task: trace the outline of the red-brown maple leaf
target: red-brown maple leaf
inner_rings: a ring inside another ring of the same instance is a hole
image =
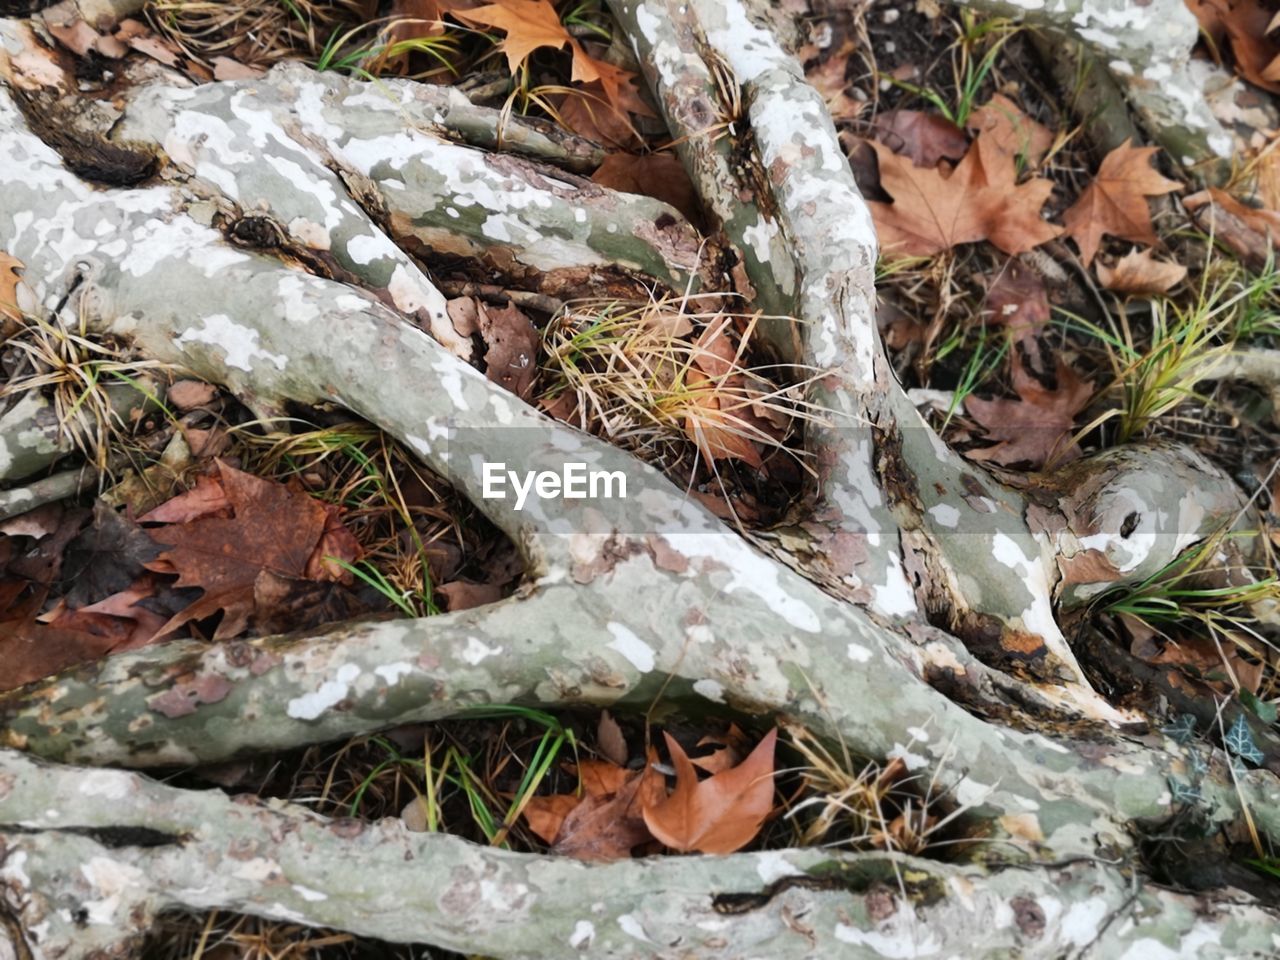
[[[219,479],[233,512],[230,517],[206,516],[191,522],[160,527],[149,531],[152,539],[168,548],[147,567],[155,572],[178,574],[177,586],[199,587],[205,592],[202,597],[170,619],[161,633],[169,634],[189,621],[202,619],[221,611],[224,615],[213,637],[218,640],[235,636],[245,628],[255,608],[255,583],[262,572],[285,578],[337,579],[319,554],[341,550],[333,544],[344,539],[334,535],[332,509],[308,496],[300,487],[273,482],[244,473],[218,461]]]
[[[1062,229],[1041,219],[1040,210],[1054,187],[1051,181],[1037,178],[1018,184],[1014,156],[1000,148],[987,132],[980,133],[961,161],[948,176],[941,168],[918,168],[909,158],[897,156],[887,146],[871,142],[879,159],[881,187],[893,197],[894,203],[869,202],[885,253],[900,256],[930,256],[960,244],[988,240],[1010,255],[1025,252],[1059,235]]]
[[[1104,234],[1148,245],[1158,243],[1151,220],[1147,197],[1161,195],[1180,189],[1181,183],[1164,177],[1151,166],[1150,159],[1159,149],[1155,147],[1136,148],[1128,141],[1106,154],[1095,178],[1063,216],[1067,231],[1080,248],[1082,261],[1087,266],[1092,262]]]

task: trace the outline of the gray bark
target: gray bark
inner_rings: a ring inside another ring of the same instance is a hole
[[[39,956],[126,949],[156,911],[171,906],[232,909],[499,956],[1003,955],[1246,956],[1280,938],[1276,912],[1237,891],[1190,896],[1159,889],[1141,874],[1132,827],[1179,811],[1171,786],[1202,764],[1197,813],[1211,823],[1236,823],[1246,805],[1261,832],[1280,836],[1280,784],[1268,769],[1232,773],[1221,750],[1173,744],[1091,691],[1053,612],[1088,600],[1089,586],[1062,566],[1090,551],[1114,570],[1101,583],[1135,582],[1239,514],[1244,500],[1223,475],[1187,449],[1135,448],[1071,468],[1044,501],[1003,486],[947,449],[900,391],[880,349],[872,312],[875,235],[820,100],[776,40],[733,1],[615,3],[683,155],[724,243],[742,255],[741,284],[799,323],[771,328],[782,356],[826,371],[809,396],[831,414],[806,440],[820,467],[812,521],[749,544],[647,465],[530,409],[465,363],[469,344],[453,335],[423,258],[463,255],[540,294],[726,283],[698,258],[701,237],[675,210],[587,184],[562,170],[449,142],[434,99],[407,81],[368,85],[282,66],[262,80],[187,88],[159,80],[125,91],[114,105],[78,111],[72,82],[22,74],[20,54],[39,41],[14,21],[0,21],[0,39],[18,73],[0,88],[0,246],[24,262],[35,298],[231,390],[267,414],[291,402],[339,404],[383,427],[474,502],[521,548],[529,575],[515,598],[485,608],[421,620],[362,624],[217,646],[179,640],[85,666],[1,697],[0,898]],[[223,759],[454,715],[486,702],[643,707],[657,694],[797,721],[870,757],[902,756],[914,772],[937,771],[965,812],[977,857],[955,864],[807,851],[636,861],[601,867],[479,849],[448,837],[409,837],[394,824],[354,827],[267,805],[169,789],[133,773],[69,769],[64,763],[145,768]],[[488,456],[551,467],[568,451],[597,468],[626,472],[633,495],[580,509],[549,499],[517,513],[508,501],[482,499],[478,462]],[[157,163],[157,173],[134,187],[89,186],[42,138],[34,107],[76,117],[87,137]],[[982,643],[1037,663],[1039,680],[1003,672],[969,652]],[[737,87],[741,129],[719,124],[712,72]],[[716,908],[723,893],[763,895],[741,914]],[[248,220],[270,250],[232,243]],[[729,145],[750,154],[745,176],[725,162]],[[179,839],[147,846],[137,827]],[[77,926],[76,903],[95,921]]]

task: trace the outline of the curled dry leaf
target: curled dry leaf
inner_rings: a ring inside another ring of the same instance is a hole
[[[676,772],[676,787],[668,797],[644,810],[644,820],[655,837],[671,849],[714,854],[729,854],[744,847],[756,836],[772,808],[774,787],[774,754],[777,732],[774,728],[742,763],[699,782],[695,767],[677,741],[666,733],[665,737]]]
[[[1275,9],[1263,0],[1186,0],[1187,5],[1196,16],[1203,31],[1211,38],[1218,49],[1229,46],[1238,73],[1248,81],[1273,93],[1280,93],[1280,44],[1272,34],[1275,30]]]
[[[609,762],[585,760],[578,766],[584,795],[535,797],[528,801],[522,813],[531,829],[551,845],[551,852],[585,861],[602,862],[628,858],[633,848],[653,839],[641,814],[644,808],[661,800],[664,790],[662,776],[654,768],[656,754],[651,748],[644,769],[629,771]]]
[[[1097,266],[1097,274],[1104,287],[1119,293],[1140,295],[1165,293],[1184,279],[1188,272],[1186,267],[1180,264],[1155,260],[1151,250],[1133,251],[1118,260],[1114,268],[1100,262]]]
[[[625,765],[629,757],[629,752],[624,735],[620,726],[614,718],[606,710],[601,712],[597,730],[597,745],[602,755],[607,759],[620,766]]]
[[[1218,188],[1209,188],[1184,199],[1184,206],[1191,212],[1198,226],[1230,249],[1255,269],[1262,269],[1272,256],[1272,251],[1280,248],[1280,212],[1269,209],[1260,209],[1248,206]]]
[[[1106,155],[1095,178],[1063,216],[1067,232],[1076,242],[1081,252],[1082,262],[1087,266],[1092,262],[1104,235],[1150,245],[1158,242],[1151,220],[1147,197],[1161,195],[1181,189],[1181,184],[1163,176],[1151,166],[1150,159],[1159,149],[1154,147],[1134,147],[1127,141]]]

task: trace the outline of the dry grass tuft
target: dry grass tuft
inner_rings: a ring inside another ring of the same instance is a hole
[[[805,421],[821,419],[821,411],[804,399],[804,386],[817,377],[812,369],[790,364],[754,364],[748,357],[759,317],[730,314],[718,306],[722,297],[687,295],[679,297],[653,297],[644,301],[584,301],[571,304],[545,328],[542,404],[558,416],[666,469],[733,458],[758,467],[765,455],[782,450],[799,457],[787,444]],[[713,309],[698,309],[705,302]]]

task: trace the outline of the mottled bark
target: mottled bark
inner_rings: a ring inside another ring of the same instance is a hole
[[[1280,836],[1280,784],[1267,769],[1230,773],[1223,753],[1203,744],[1182,747],[1136,724],[1121,738],[1110,725],[1127,720],[1090,691],[1054,617],[1054,605],[1086,602],[1090,583],[1133,583],[1237,515],[1243,499],[1218,471],[1187,450],[1141,447],[1096,459],[1047,480],[1054,497],[1015,492],[957,458],[915,413],[886,366],[872,316],[875,235],[820,100],[779,45],[736,2],[615,4],[671,124],[724,247],[742,255],[733,281],[799,321],[771,327],[779,350],[828,374],[810,392],[831,416],[805,439],[821,468],[810,521],[773,534],[762,553],[651,468],[596,439],[545,418],[468,365],[469,342],[453,335],[429,267],[446,255],[540,294],[644,284],[721,283],[697,257],[702,238],[675,211],[648,199],[597,188],[549,166],[448,143],[436,101],[411,82],[368,85],[285,66],[259,81],[188,87],[157,81],[124,92],[115,104],[78,109],[72,83],[23,75],[0,87],[0,246],[21,260],[37,301],[224,386],[267,415],[291,402],[339,404],[385,428],[487,514],[523,551],[529,576],[514,598],[484,608],[422,620],[369,623],[216,646],[181,640],[93,663],[0,698],[4,745],[58,761],[143,767],[211,761],[459,714],[488,702],[643,707],[656,695],[795,720],[872,758],[901,757],[913,772],[938,771],[964,815],[974,862],[954,866],[803,851],[629,862],[602,867],[483,850],[446,837],[407,837],[397,825],[354,827],[219,796],[175,791],[123,772],[77,773],[0,751],[3,900],[38,950],[118,948],[164,906],[237,909],[498,956],[765,956],[1010,954],[1047,957],[1086,947],[1103,956],[1246,955],[1280,937],[1276,914],[1237,893],[1183,897],[1151,886],[1137,862],[1133,825],[1176,813],[1173,784],[1197,781],[1199,816],[1233,823],[1247,803],[1261,832]],[[538,499],[523,510],[481,495],[484,458],[553,467],[566,456],[627,475],[629,497],[590,503]],[[107,145],[154,165],[132,186],[91,186],[69,169],[85,160],[32,106],[75,117]],[[979,662],[962,640],[1039,664],[1044,683]],[[15,62],[33,35],[0,20],[0,39]],[[715,896],[767,894],[735,913]],[[1086,552],[1095,581],[1067,571]],[[96,921],[78,928],[73,899]]]
[[[1090,858],[990,869],[890,855],[797,850],[589,865],[562,858],[532,857],[477,846],[445,835],[410,834],[397,819],[371,824],[321,819],[304,809],[174,789],[126,772],[45,766],[0,750],[0,823],[22,817],[25,830],[0,832],[0,883],[30,945],[46,956],[82,956],[94,949],[132,956],[147,921],[163,908],[232,909],[280,920],[334,926],[392,941],[425,941],[463,952],[495,957],[740,958],[1011,956],[1051,959],[1087,950],[1097,957],[1261,957],[1275,949],[1273,916],[1245,899],[1222,895],[1199,898],[1154,887],[1137,887],[1114,865]]]

